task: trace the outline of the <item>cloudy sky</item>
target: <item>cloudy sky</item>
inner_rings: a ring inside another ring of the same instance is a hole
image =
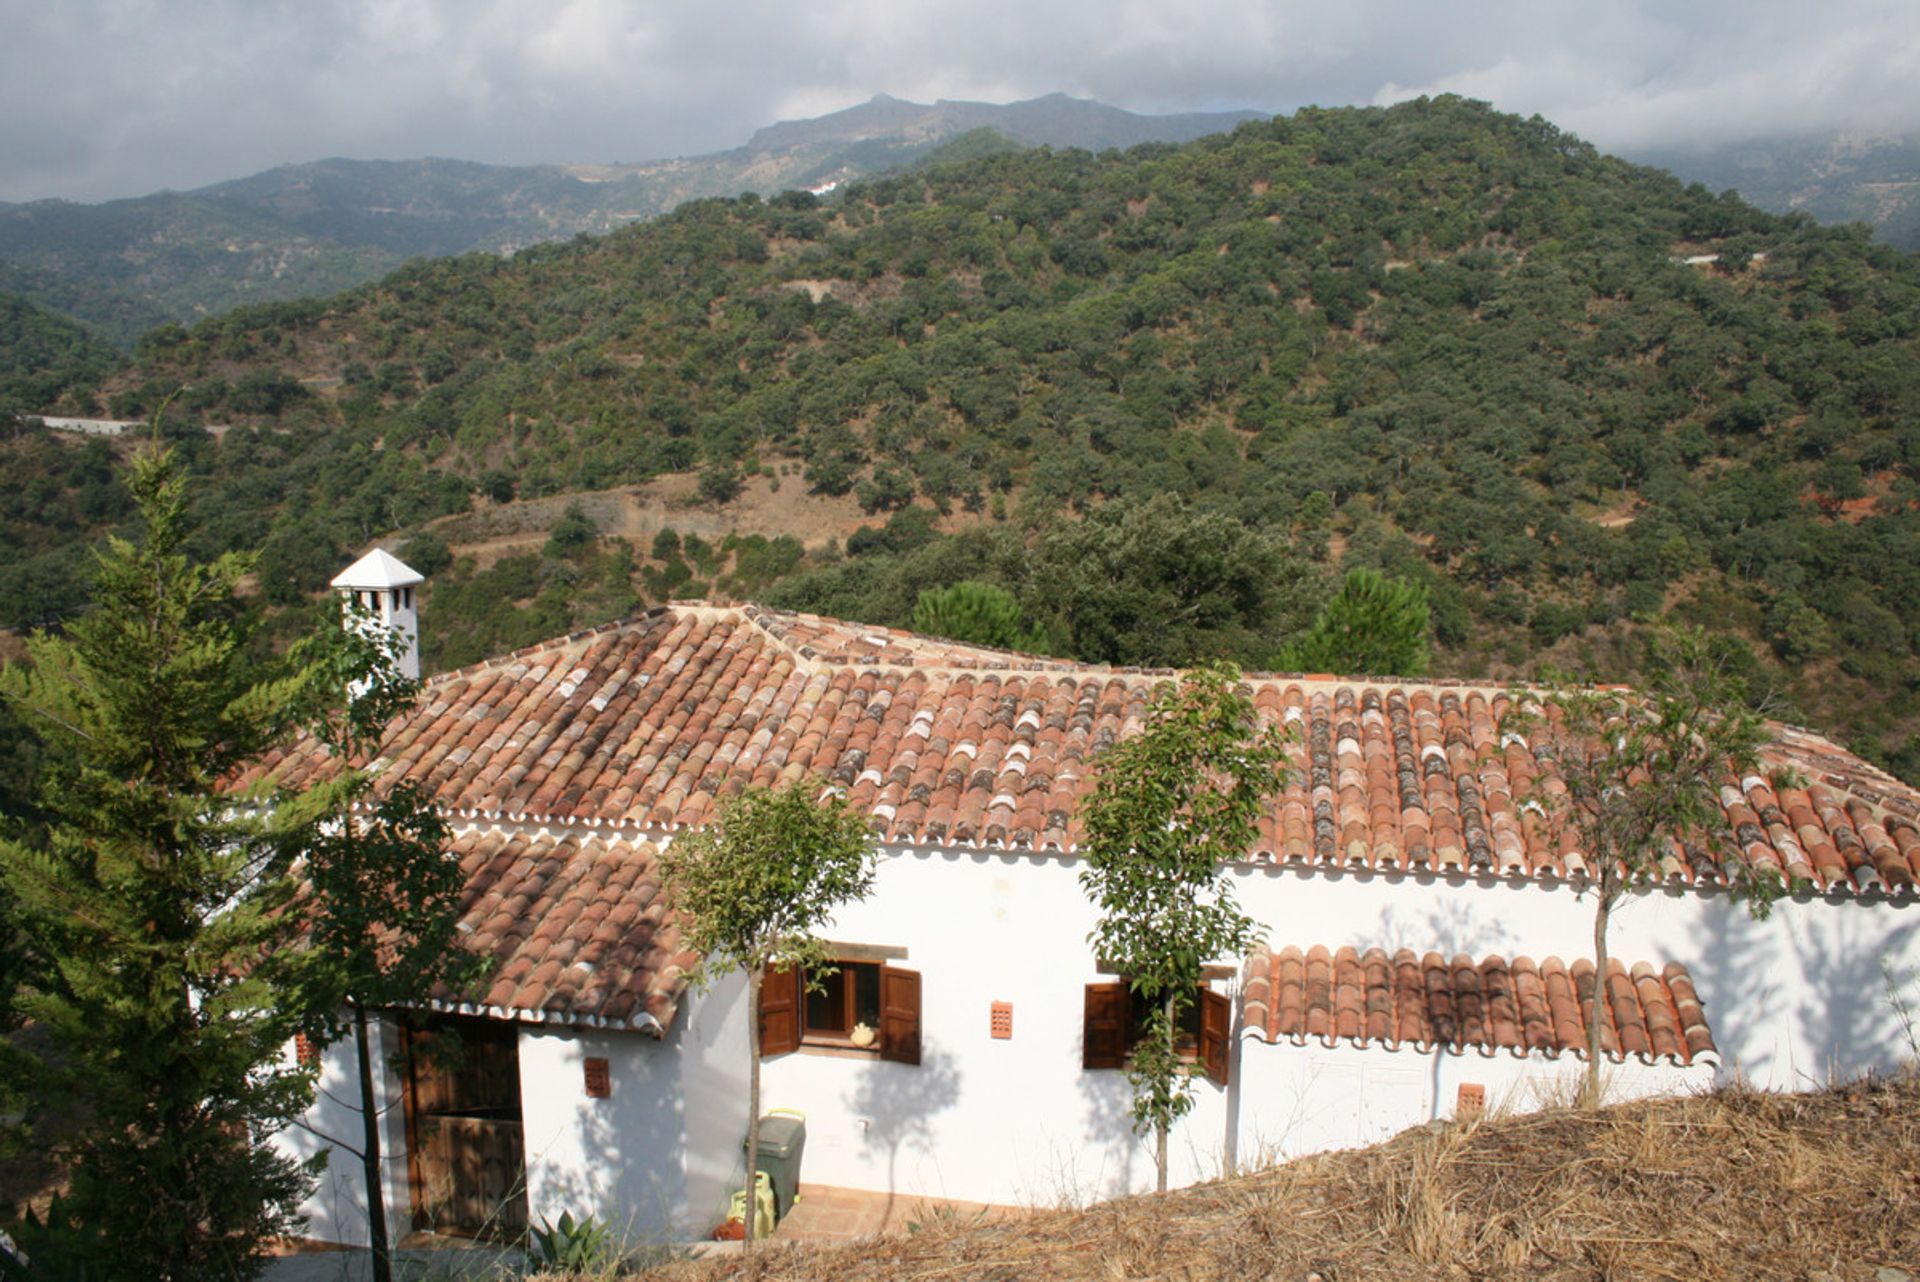
[[[1622,153],[1689,141],[1727,141],[1816,128],[1879,135],[1920,130],[1920,5],[1913,0],[1248,0],[250,0],[0,0],[0,201],[54,196],[90,200],[194,186],[322,156],[398,158],[432,155],[500,162],[644,160],[735,146],[762,124],[849,107],[880,92],[924,102],[939,97],[1007,101],[1059,90],[1143,111],[1391,102],[1422,93],[1455,91],[1548,119]]]

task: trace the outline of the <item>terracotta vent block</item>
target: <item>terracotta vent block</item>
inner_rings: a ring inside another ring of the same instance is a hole
[[[606,1098],[610,1096],[611,1090],[609,1061],[605,1058],[589,1057],[584,1060],[584,1078],[586,1095],[591,1098]]]
[[[991,1006],[990,1025],[991,1038],[1001,1040],[1010,1039],[1012,1035],[1013,1009],[1011,1002],[993,1002]]]
[[[320,1063],[320,1048],[307,1034],[297,1034],[294,1039],[297,1062],[303,1068],[314,1068]]]
[[[1464,1118],[1483,1113],[1485,1106],[1485,1085],[1473,1083],[1461,1083],[1458,1089],[1455,1117]]]

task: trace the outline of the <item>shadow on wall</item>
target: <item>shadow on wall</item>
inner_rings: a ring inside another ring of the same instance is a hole
[[[1503,948],[1504,938],[1496,922],[1486,921],[1467,904],[1457,901],[1448,901],[1426,913],[1400,913],[1391,904],[1382,909],[1378,931],[1371,938],[1353,937],[1345,942],[1364,954],[1368,949],[1378,947],[1391,954],[1402,948],[1411,949],[1417,956],[1433,950],[1449,958],[1464,951],[1476,959]],[[1310,940],[1298,944],[1303,950],[1321,942],[1331,949],[1340,946],[1338,941]]]
[[[1450,900],[1425,913],[1399,914],[1391,904],[1382,909],[1377,936],[1371,940],[1353,939],[1348,942],[1363,955],[1368,948],[1379,947],[1391,955],[1404,947],[1419,956],[1434,951],[1449,959],[1463,952],[1478,961],[1491,952],[1511,953],[1496,922],[1486,921],[1468,904]],[[1427,1097],[1426,1121],[1438,1120],[1443,1116],[1441,1087],[1446,1054],[1438,1046],[1426,1057]]]
[[[324,1057],[313,1104],[303,1116],[304,1127],[294,1126],[281,1135],[282,1144],[303,1160],[324,1152],[327,1160],[319,1182],[305,1205],[311,1217],[306,1231],[317,1239],[332,1242],[366,1243],[369,1236],[363,1173],[358,1156],[338,1144],[350,1145],[357,1152],[363,1141],[356,1058],[349,1040],[343,1052],[336,1043]]]
[[[1065,1168],[1056,1177],[1058,1199],[1064,1206],[1122,1196],[1132,1192],[1130,1178],[1132,1161],[1141,1141],[1133,1126],[1131,1087],[1125,1072],[1114,1070],[1081,1070],[1076,1081],[1084,1103],[1085,1141],[1081,1154],[1062,1157]],[[1082,1185],[1082,1163],[1074,1159],[1085,1155],[1098,1160],[1091,1188]]]
[[[358,1060],[351,1035],[324,1048],[314,1099],[299,1123],[279,1133],[276,1142],[303,1160],[324,1153],[327,1159],[319,1182],[303,1206],[310,1219],[306,1232],[316,1240],[363,1246],[369,1239],[365,1178],[359,1153],[364,1144]],[[386,1178],[383,1190],[390,1234],[404,1233],[411,1210],[403,1093],[406,1068],[396,1023],[384,1017],[370,1027],[377,1095],[385,1102],[378,1107],[381,1159]]]
[[[1817,1086],[1872,1070],[1891,1071],[1911,1054],[1893,990],[1903,978],[1911,984],[1920,920],[1882,930],[1888,906],[1826,901],[1816,897],[1780,901],[1769,920],[1754,920],[1742,905],[1718,895],[1695,937],[1666,941],[1667,955],[1689,965],[1721,1056],[1721,1080],[1741,1079],[1781,1089]],[[1895,974],[1892,987],[1883,960]]]
[[[1900,1007],[1903,989],[1915,980],[1914,968],[1905,962],[1913,953],[1920,921],[1899,926],[1874,943],[1847,934],[1839,913],[1860,910],[1855,904],[1834,905],[1835,911],[1810,918],[1804,930],[1790,931],[1789,938],[1806,983],[1798,1014],[1801,1033],[1814,1047],[1822,1078],[1807,1085],[1826,1085],[1826,1078],[1850,1078],[1869,1071],[1880,1073],[1894,1072],[1913,1051]]]
[[[899,1191],[898,1166],[902,1150],[936,1158],[934,1116],[954,1106],[961,1094],[960,1077],[954,1057],[929,1040],[923,1046],[922,1062],[917,1066],[877,1063],[867,1066],[847,1103],[853,1114],[871,1122],[862,1139],[867,1149],[886,1152],[888,1214]]]
[[[566,1211],[578,1220],[591,1214],[634,1243],[657,1235],[669,1219],[682,1191],[677,1161],[684,1129],[680,1104],[636,1110],[628,1105],[635,1086],[616,1067],[610,1099],[581,1099],[558,1134],[539,1135],[530,1124],[525,1138],[529,1189],[529,1225],[555,1221]],[[577,1058],[564,1081],[522,1084],[528,1095],[583,1094],[583,1071]],[[622,1153],[646,1154],[648,1170],[631,1170]]]
[[[614,1056],[611,1097],[585,1098],[580,1057],[597,1052],[592,1041],[576,1048],[567,1080],[529,1089],[570,1092],[579,1098],[560,1134],[527,1136],[528,1162],[541,1168],[531,1181],[539,1200],[528,1208],[534,1224],[568,1210],[577,1218],[593,1213],[634,1246],[695,1235],[725,1217],[724,1195],[717,1194],[707,1206],[705,1194],[731,1186],[744,1172],[739,1126],[719,1125],[720,1138],[690,1134],[690,1119],[745,1117],[746,1065],[721,1065],[688,1042],[689,1019],[681,1017],[660,1043],[633,1033],[640,1053]],[[743,993],[717,987],[709,998],[731,1006]]]

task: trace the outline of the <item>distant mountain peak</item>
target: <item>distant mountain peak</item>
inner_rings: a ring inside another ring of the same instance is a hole
[[[1149,116],[1059,91],[1006,104],[941,98],[930,105],[880,92],[862,104],[807,120],[779,122],[756,131],[745,149],[761,153],[834,143],[854,143],[888,138],[913,143],[935,143],[983,128],[992,129],[1021,144],[1105,150],[1158,141],[1179,142],[1226,130],[1264,113],[1248,111]]]

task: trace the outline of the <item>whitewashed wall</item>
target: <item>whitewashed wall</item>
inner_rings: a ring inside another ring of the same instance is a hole
[[[577,1218],[590,1213],[615,1226],[632,1241],[699,1237],[724,1218],[731,1192],[745,1171],[740,1147],[747,1119],[747,1037],[745,983],[735,974],[704,995],[690,995],[664,1041],[638,1033],[522,1026],[519,1045],[530,1218],[536,1224],[570,1212]],[[611,1095],[597,1100],[584,1094],[584,1060],[589,1056],[609,1059]]]
[[[328,1142],[334,1138],[356,1150],[362,1149],[363,1125],[355,1044],[350,1036],[323,1048],[318,1092],[314,1104],[303,1117],[304,1127],[290,1127],[274,1137],[274,1146],[303,1160],[325,1148],[330,1156],[317,1188],[300,1209],[308,1219],[306,1235],[319,1241],[362,1247],[370,1242],[363,1170],[359,1157]],[[382,1022],[370,1025],[370,1052],[376,1066],[376,1111],[380,1114],[384,1204],[390,1241],[407,1232],[411,1213],[404,1114],[401,1106],[402,1082],[391,1066],[398,1046],[396,1031]],[[294,1062],[291,1045],[287,1052],[287,1063]]]
[[[1410,1126],[1454,1116],[1461,1084],[1483,1086],[1488,1112],[1530,1111],[1551,1103],[1570,1102],[1585,1072],[1584,1062],[1570,1054],[1560,1056],[1463,1053],[1373,1047],[1267,1044],[1248,1036],[1241,1045],[1239,1161],[1246,1169],[1323,1151],[1364,1146],[1385,1140]],[[1634,1061],[1605,1068],[1606,1098],[1611,1102],[1704,1089],[1714,1084],[1715,1066],[1707,1062],[1688,1067]]]
[[[900,946],[923,979],[923,1062],[919,1068],[808,1050],[765,1061],[763,1107],[799,1108],[809,1119],[803,1181],[922,1196],[1032,1205],[1082,1202],[1152,1187],[1151,1142],[1131,1133],[1124,1073],[1080,1068],[1083,986],[1101,977],[1086,939],[1094,923],[1071,860],[1001,853],[889,849],[870,899],[844,909],[824,934],[843,943]],[[739,1146],[746,1124],[745,984],[736,975],[710,993],[689,995],[667,1039],[524,1026],[519,1040],[531,1216],[592,1211],[641,1235],[696,1236],[713,1225],[743,1172]],[[1630,1063],[1610,1072],[1622,1096],[1691,1088],[1719,1076],[1784,1090],[1898,1064],[1909,1052],[1881,963],[1920,1001],[1920,906],[1817,898],[1778,904],[1770,921],[1754,921],[1723,895],[1653,892],[1634,896],[1615,912],[1611,949],[1625,961],[1684,962],[1692,972],[1720,1050],[1719,1063],[1687,1070]],[[1197,1107],[1172,1136],[1172,1177],[1180,1184],[1219,1175],[1230,1147],[1241,1162],[1368,1142],[1450,1113],[1461,1081],[1485,1085],[1489,1105],[1522,1104],[1578,1070],[1579,1061],[1240,1042],[1234,1094],[1200,1081]],[[1274,943],[1578,959],[1591,949],[1591,903],[1566,887],[1490,879],[1303,873],[1256,866],[1236,872],[1239,899]],[[365,1212],[353,1159],[341,1156],[308,1206],[315,1238],[364,1243]],[[327,1049],[323,1096],[308,1119],[314,1129],[355,1141],[359,1127],[349,1045]],[[397,1232],[408,1218],[403,1121],[397,1103],[385,1117],[389,1212]],[[610,1059],[613,1096],[603,1101],[584,1096],[582,1059],[591,1054]],[[989,1037],[990,1003],[1014,1004],[1012,1040]],[[304,1155],[319,1141],[292,1130],[279,1143]]]
[[[1086,938],[1094,922],[1069,860],[992,853],[891,850],[870,898],[841,912],[825,934],[842,943],[902,946],[923,978],[923,1064],[917,1068],[810,1050],[766,1061],[767,1105],[797,1108],[809,1115],[803,1180],[901,1193],[1047,1206],[1151,1187],[1151,1144],[1130,1134],[1124,1074],[1079,1068],[1083,985],[1100,979]],[[1739,1075],[1761,1086],[1787,1089],[1898,1063],[1908,1050],[1879,966],[1884,955],[1902,975],[1920,977],[1920,907],[1816,898],[1777,904],[1771,920],[1755,921],[1723,895],[1655,892],[1635,896],[1616,910],[1609,943],[1623,961],[1684,962],[1693,973],[1722,1054],[1689,1070],[1632,1061],[1609,1072],[1620,1097],[1684,1089]],[[1362,1143],[1450,1113],[1461,1081],[1485,1085],[1490,1106],[1551,1093],[1579,1060],[1252,1045],[1241,1047],[1240,1099],[1202,1082],[1197,1109],[1174,1133],[1174,1178],[1185,1183],[1219,1173],[1231,1115],[1239,1159]],[[1275,945],[1376,947],[1575,960],[1591,951],[1592,903],[1566,887],[1500,880],[1316,874],[1250,867],[1236,873],[1239,898]],[[1013,1002],[1015,1036],[1008,1042],[989,1038],[989,1003]]]
[[[1609,951],[1624,962],[1685,963],[1694,979],[1721,1054],[1722,1072],[1770,1089],[1795,1089],[1871,1070],[1889,1071],[1910,1055],[1881,961],[1910,987],[1920,975],[1920,904],[1827,897],[1781,900],[1766,920],[1757,920],[1723,893],[1657,890],[1632,894],[1614,910]],[[1563,884],[1552,886],[1499,879],[1447,879],[1347,874],[1331,877],[1255,867],[1239,873],[1241,903],[1268,929],[1274,945],[1376,946],[1455,954],[1579,958],[1591,955],[1592,901]]]
[[[824,936],[843,943],[905,947],[908,957],[896,963],[922,974],[922,1064],[916,1067],[806,1050],[765,1061],[766,1103],[803,1110],[809,1119],[802,1180],[921,1196],[1039,1205],[1091,1200],[1152,1186],[1151,1141],[1134,1137],[1127,1118],[1129,1093],[1123,1072],[1081,1069],[1083,985],[1102,980],[1086,937],[1093,921],[1071,865],[1057,859],[952,852],[895,854],[883,861],[872,897],[840,912]],[[1218,1173],[1225,1137],[1225,1092],[1202,1081],[1196,1111],[1178,1130],[1171,1145],[1174,1176],[1183,1183]],[[1013,1003],[1013,1035],[1008,1041],[990,1038],[990,1005],[997,1000]]]

